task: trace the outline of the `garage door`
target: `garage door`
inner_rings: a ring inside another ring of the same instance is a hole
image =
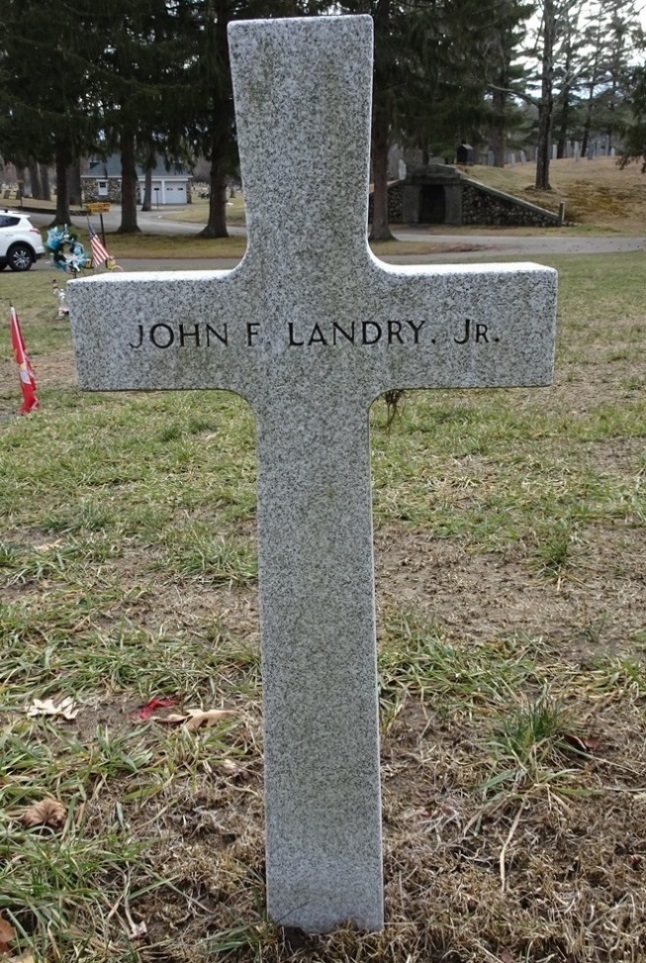
[[[185,204],[187,199],[186,194],[186,184],[166,184],[166,198],[165,202],[168,204]]]

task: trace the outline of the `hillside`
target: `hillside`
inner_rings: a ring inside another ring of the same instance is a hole
[[[476,165],[465,169],[466,174],[484,184],[510,193],[557,212],[560,202],[565,203],[567,221],[624,234],[646,234],[646,174],[642,174],[638,164],[633,164],[621,170],[614,158],[599,158],[592,160],[565,159],[552,161],[550,167],[551,192],[536,191],[533,186],[535,169],[533,164],[517,165],[503,169]]]

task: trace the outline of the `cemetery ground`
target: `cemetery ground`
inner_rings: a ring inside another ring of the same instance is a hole
[[[318,939],[283,931],[264,918],[261,693],[258,642],[254,428],[249,408],[226,393],[82,394],[77,390],[68,322],[57,318],[49,271],[2,276],[2,297],[15,303],[38,382],[41,411],[18,419],[19,386],[7,336],[0,348],[0,560],[1,718],[0,954],[9,960],[195,963],[206,960],[437,963],[622,963],[646,957],[646,666],[646,578],[644,564],[646,509],[646,357],[643,253],[544,259],[560,272],[558,353],[553,388],[406,393],[391,425],[383,399],[371,411],[384,809],[386,929],[378,936],[345,930]]]

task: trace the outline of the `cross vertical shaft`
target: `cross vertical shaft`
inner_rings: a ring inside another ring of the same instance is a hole
[[[303,391],[298,403],[273,404],[258,412],[258,523],[263,535],[260,547],[260,598],[263,633],[263,686],[267,844],[267,897],[270,916],[279,923],[323,932],[348,920],[364,928],[379,929],[383,923],[380,791],[368,417],[366,407],[341,398]],[[288,457],[278,466],[274,457],[277,445]]]

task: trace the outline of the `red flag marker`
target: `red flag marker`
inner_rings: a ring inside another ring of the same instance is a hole
[[[21,387],[23,396],[23,403],[18,414],[25,414],[38,408],[39,404],[36,395],[36,383],[34,373],[27,355],[17,315],[14,307],[10,304],[10,324],[12,345],[16,362],[19,367]]]

